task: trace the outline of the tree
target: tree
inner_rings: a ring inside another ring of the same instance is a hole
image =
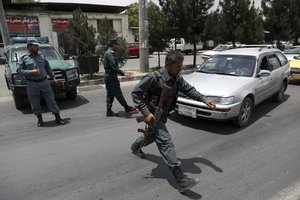
[[[291,27],[292,27],[290,19],[296,16],[291,16],[289,11],[293,10],[292,14],[294,15],[294,14],[300,10],[294,11],[293,7],[297,5],[299,5],[299,3],[295,3],[299,1],[291,0],[262,0],[262,5],[263,13],[265,18],[264,25],[266,29],[266,30],[270,32],[270,40],[275,40],[278,42],[282,40],[288,40],[292,39],[293,35],[293,31]],[[298,16],[300,15],[298,14],[295,15]]]
[[[113,27],[112,21],[105,17],[104,19],[98,20],[97,29],[98,29],[98,33],[97,40],[99,45],[97,50],[97,54],[101,57],[100,58],[102,64],[104,60],[104,54],[107,49],[109,40],[113,38],[117,38],[117,34]],[[128,57],[128,52],[126,40],[123,38],[119,37],[118,40],[119,44],[118,47],[118,51],[116,52],[116,56],[120,66],[121,67],[125,65],[127,61]]]
[[[167,31],[168,31],[164,13],[162,11],[156,4],[151,1],[150,1],[148,5],[148,9],[149,33],[149,42],[158,53],[158,67],[160,67],[160,52],[164,51],[165,48],[168,47],[168,42],[170,38],[168,36]]]
[[[88,19],[87,15],[83,14],[80,8],[77,9],[72,12],[73,19],[69,21],[69,27],[70,35],[69,33],[70,38],[74,44],[76,44],[79,55],[86,55],[86,56],[95,54],[95,50],[97,43],[95,37],[96,30],[93,26],[88,24]]]
[[[237,40],[241,42],[241,43],[250,44],[255,44],[262,43],[264,40],[264,32],[262,16],[259,10],[260,9],[255,8],[255,7],[253,3],[249,10],[245,13],[246,19],[251,19],[249,20],[245,20],[241,22],[237,28],[236,32]]]
[[[203,36],[202,37],[203,41],[212,40],[217,44],[223,42],[223,40],[221,36],[221,29],[219,28],[221,23],[220,20],[220,14],[218,8],[216,11],[212,12],[209,13],[206,19],[203,32]]]
[[[178,37],[183,37],[186,41],[194,44],[194,67],[196,64],[196,43],[200,41],[203,34],[204,27],[206,18],[208,14],[208,10],[213,6],[213,0],[184,0],[186,1],[178,0],[159,0],[161,6],[163,11],[165,12],[169,27],[173,27],[172,33],[176,32],[178,34],[174,34],[175,38]]]
[[[231,42],[235,46],[236,42],[255,43],[262,40],[263,33],[263,29],[261,23],[261,17],[259,14],[258,10],[256,10],[254,6],[254,1],[251,6],[251,0],[238,0],[240,1],[232,0],[220,0],[221,12],[220,29],[224,31],[221,32],[223,38],[225,42]],[[260,37],[255,39],[254,37]],[[252,38],[250,37],[255,36]]]
[[[129,5],[127,11],[124,13],[128,15],[128,23],[129,27],[138,27],[139,25],[139,21],[138,17],[139,15],[139,10],[138,3],[133,3]]]
[[[72,12],[73,19],[69,21],[69,37],[73,44],[75,44],[79,56],[78,57],[79,66],[81,73],[81,74],[90,73],[91,76],[93,76],[93,73],[99,71],[99,57],[95,56],[95,51],[97,43],[96,40],[95,35],[96,31],[94,27],[93,26],[88,24],[88,19],[87,15],[83,14],[80,8],[77,9]]]

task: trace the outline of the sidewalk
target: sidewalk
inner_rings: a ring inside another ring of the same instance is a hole
[[[88,81],[89,76],[88,78],[89,75],[84,75],[80,77],[81,79],[80,84],[78,87],[78,91],[87,91],[92,90],[101,89],[105,88],[104,76],[104,72],[98,72],[98,73],[94,75],[94,77],[89,80]],[[132,81],[141,80],[142,78],[143,77],[151,71],[154,71],[155,69],[156,68],[151,68],[150,67],[149,72],[143,73],[140,72],[139,68],[135,68],[137,69],[124,70],[124,72],[128,72],[132,74],[131,75],[130,77],[120,76],[118,78],[120,82]],[[184,66],[182,71],[181,74],[185,74],[192,73],[195,69],[190,66]]]

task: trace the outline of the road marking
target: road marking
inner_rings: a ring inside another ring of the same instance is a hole
[[[285,188],[268,200],[300,200],[300,181],[298,181],[294,183]]]

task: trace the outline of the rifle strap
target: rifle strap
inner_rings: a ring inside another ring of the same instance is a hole
[[[156,75],[159,81],[160,87],[163,88],[164,82],[164,81],[160,72],[156,70],[156,71],[153,72],[156,74]]]

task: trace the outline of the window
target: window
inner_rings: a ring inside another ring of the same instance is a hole
[[[278,52],[276,54],[280,62],[281,66],[282,66],[288,63],[288,61],[284,55],[282,53]]]
[[[270,57],[269,55],[270,70],[271,71],[276,69],[280,67],[281,66],[279,61],[277,57],[275,56],[277,55],[271,55]]]

